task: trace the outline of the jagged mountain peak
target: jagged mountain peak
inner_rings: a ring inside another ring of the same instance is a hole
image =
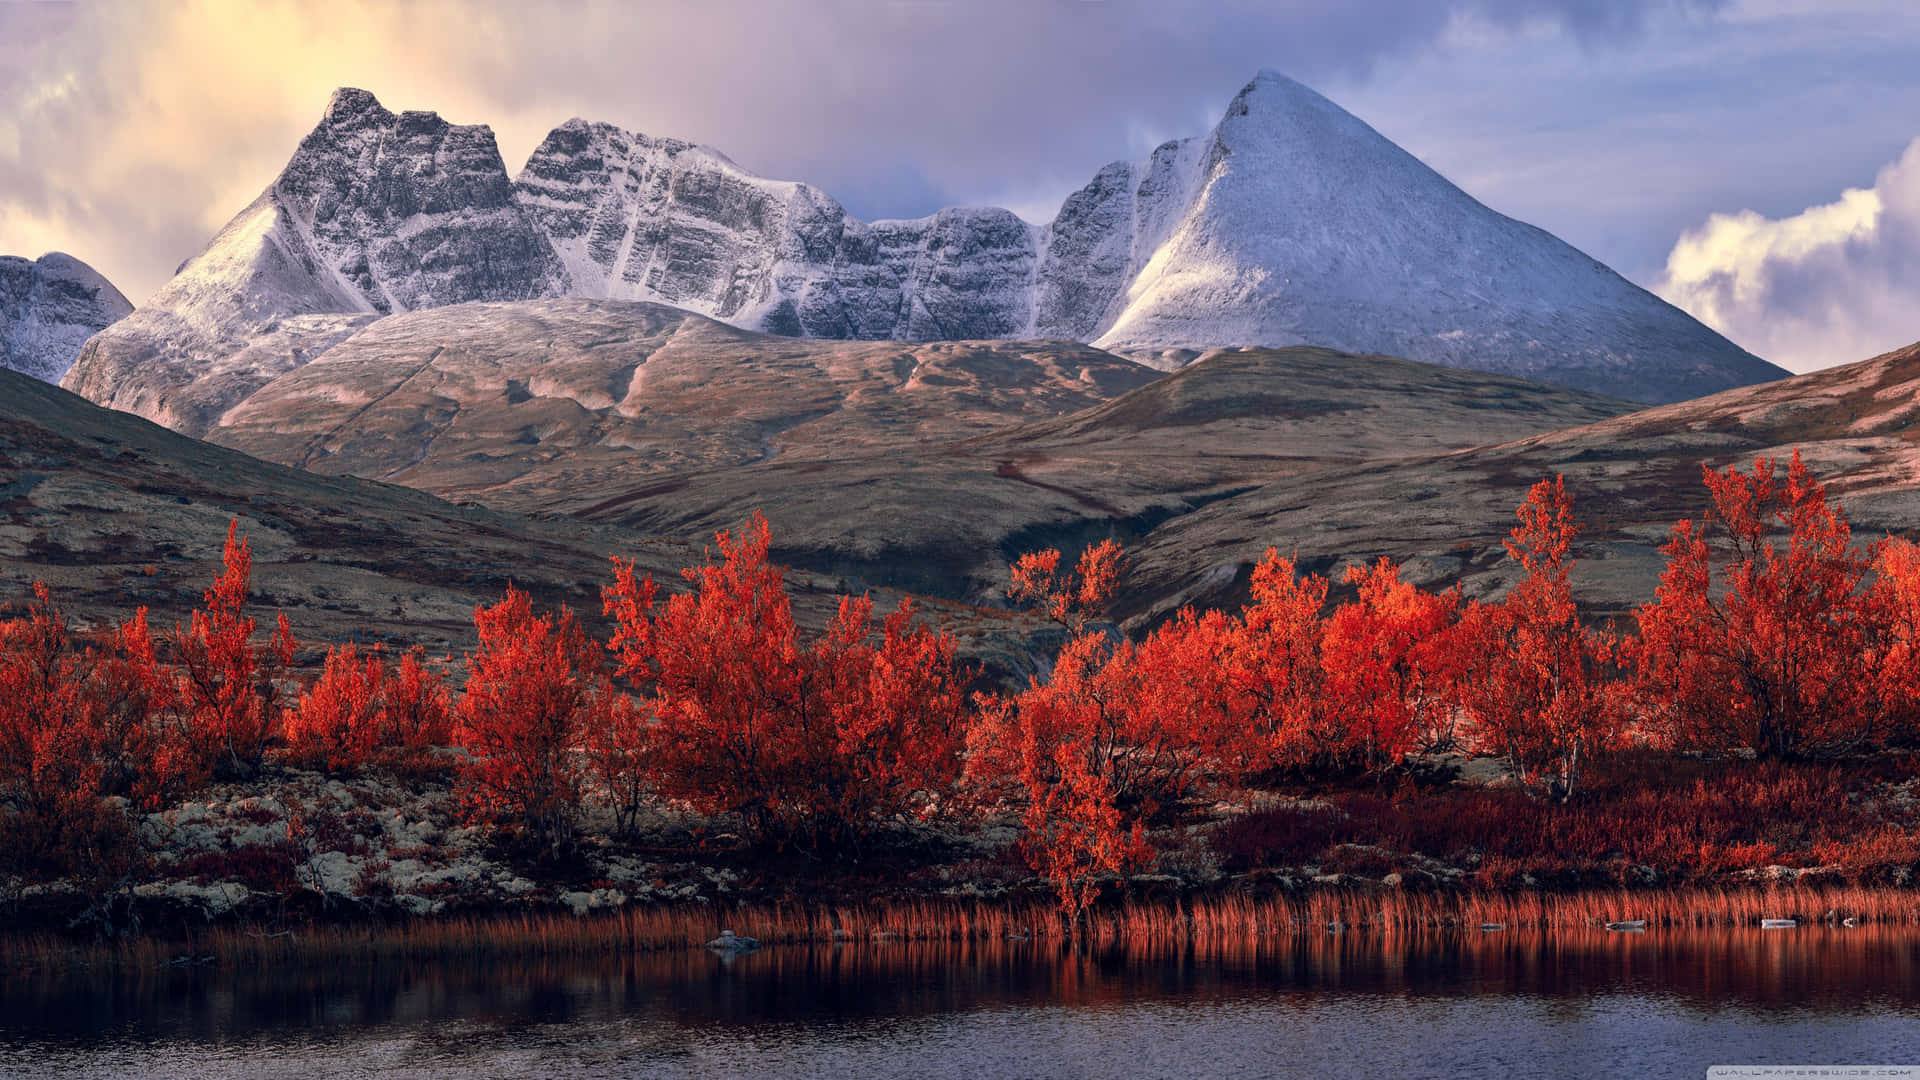
[[[376,95],[366,90],[352,87],[342,87],[335,90],[330,97],[322,116],[322,125],[336,126],[361,121],[367,121],[378,124],[391,124],[394,115],[382,106]]]

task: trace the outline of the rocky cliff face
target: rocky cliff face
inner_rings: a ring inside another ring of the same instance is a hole
[[[917,221],[859,222],[816,188],[753,177],[713,150],[576,120],[560,127],[537,149],[517,185],[518,197],[554,242],[580,295],[665,301],[750,329],[797,336],[916,340],[1021,336],[1071,339],[1136,353],[1242,345],[1316,344],[1514,375],[1648,401],[1674,400],[1784,375],[1551,235],[1488,209],[1333,103],[1290,79],[1268,71],[1247,85],[1207,136],[1162,145],[1145,161],[1112,163],[1066,201],[1051,225],[1030,227],[1006,211],[955,208]]]
[[[48,382],[57,382],[73,364],[87,338],[129,314],[133,307],[109,281],[82,261],[56,251],[31,261],[22,257],[0,256],[0,365]]]
[[[1213,346],[1312,344],[1520,376],[1644,402],[1672,401],[1785,375],[1549,234],[1491,211],[1321,95],[1270,71],[1247,84],[1209,135],[1163,145],[1145,160],[1107,165],[1043,227],[996,208],[951,208],[918,220],[860,222],[817,188],[756,177],[709,148],[572,119],[545,138],[516,181],[509,181],[488,128],[450,125],[431,113],[392,114],[363,91],[341,90],[280,177],[143,309],[89,345],[64,384],[87,396],[198,435],[264,382],[304,363],[376,316],[464,302],[566,297],[663,302],[747,329],[798,337],[913,341],[1061,337],[1139,356],[1188,357]]]
[[[515,186],[520,203],[547,234],[568,270],[575,296],[664,302],[747,328],[793,336],[890,340],[980,339],[1026,336],[1032,316],[1029,290],[1038,231],[1004,209],[950,209],[916,221],[859,222],[827,195],[807,185],[756,178],[713,150],[677,140],[657,139],[575,119],[554,130],[533,154]]]

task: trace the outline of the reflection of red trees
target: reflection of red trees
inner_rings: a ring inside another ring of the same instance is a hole
[[[846,853],[891,824],[966,807],[1019,813],[1030,865],[1059,884],[1070,913],[1088,904],[1103,878],[1147,865],[1153,831],[1192,820],[1192,809],[1251,781],[1314,785],[1404,770],[1409,753],[1454,749],[1504,757],[1533,791],[1497,796],[1481,817],[1543,822],[1569,849],[1614,843],[1630,823],[1674,858],[1691,843],[1700,871],[1784,851],[1784,843],[1688,833],[1679,793],[1631,799],[1618,784],[1596,796],[1583,779],[1628,745],[1639,754],[1673,747],[1789,760],[1913,742],[1920,726],[1920,547],[1901,540],[1855,549],[1844,517],[1796,456],[1782,473],[1772,462],[1706,474],[1712,513],[1675,527],[1658,596],[1640,611],[1637,637],[1596,632],[1581,622],[1569,583],[1576,529],[1570,493],[1558,477],[1534,486],[1506,545],[1521,578],[1501,597],[1474,601],[1417,587],[1387,560],[1345,571],[1345,594],[1271,550],[1254,570],[1240,611],[1182,611],[1136,641],[1098,618],[1127,571],[1119,546],[1108,540],[1069,560],[1056,550],[1025,554],[1011,566],[1009,596],[1067,628],[1051,666],[1015,693],[965,696],[952,636],[905,602],[881,619],[869,597],[848,597],[818,636],[800,633],[763,518],[718,537],[717,558],[684,572],[688,588],[671,594],[618,560],[603,599],[614,636],[597,644],[567,610],[542,615],[520,590],[474,612],[479,637],[457,702],[417,650],[398,657],[346,643],[329,649],[317,679],[299,688],[286,676],[296,645],[284,616],[263,636],[246,610],[252,550],[233,526],[202,611],[155,643],[143,613],[102,634],[74,635],[42,586],[23,615],[0,623],[0,826],[12,864],[37,872],[82,866],[110,875],[131,863],[125,805],[156,806],[222,777],[254,776],[273,748],[286,762],[341,771],[384,767],[410,773],[449,760],[472,816],[516,832],[547,856],[568,848],[585,804],[600,803],[628,835],[652,798],[731,818],[755,840]],[[1249,822],[1245,845],[1293,849],[1280,823]],[[1552,816],[1540,789],[1618,818]],[[1868,829],[1860,842],[1896,855],[1912,847],[1903,835]],[[1377,831],[1416,829],[1410,817],[1367,812]]]

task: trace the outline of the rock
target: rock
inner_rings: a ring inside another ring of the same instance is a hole
[[[137,312],[89,341],[62,384],[91,398],[198,436],[210,421],[273,376],[304,364],[349,330],[381,314],[480,300],[511,300],[565,293],[565,273],[551,246],[514,199],[513,187],[488,127],[452,125],[431,112],[390,113],[365,91],[336,91],[319,124],[308,134],[274,182]]]
[[[720,935],[706,944],[708,948],[724,953],[735,954],[755,950],[761,947],[761,943],[755,938],[737,935],[731,929],[720,931]]]

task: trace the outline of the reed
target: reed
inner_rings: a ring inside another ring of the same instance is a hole
[[[1920,925],[1920,889],[1793,883],[1768,887],[1593,891],[1573,893],[1414,892],[1380,889],[1327,889],[1256,896],[1233,894],[1164,901],[1127,899],[1091,910],[1078,925],[1067,926],[1051,904],[923,900],[847,905],[786,904],[736,907],[635,907],[603,916],[533,913],[503,916],[463,916],[386,925],[324,925],[273,932],[239,926],[215,928],[187,941],[146,937],[84,947],[49,933],[0,938],[0,970],[40,970],[77,966],[156,970],[207,962],[240,969],[306,964],[486,963],[534,958],[597,958],[698,948],[727,928],[772,946],[843,942],[963,942],[1029,940],[1123,949],[1185,947],[1212,949],[1278,936],[1323,933],[1330,929],[1387,932],[1470,931],[1486,923],[1518,930],[1554,931],[1596,928],[1613,921],[1645,920],[1651,928],[1756,928],[1762,919],[1796,917],[1807,922],[1855,920],[1862,924]]]

